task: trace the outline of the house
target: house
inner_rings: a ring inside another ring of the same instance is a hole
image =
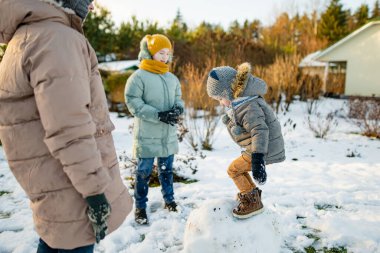
[[[140,60],[127,60],[123,61],[116,61],[99,63],[98,68],[105,71],[113,72],[117,72],[121,73],[125,72],[129,70],[137,70],[140,62],[138,61]]]
[[[312,53],[308,55],[300,61],[299,67],[303,75],[314,76],[318,76],[319,80],[323,80],[322,91],[326,94],[339,94],[339,95],[344,93],[344,79],[336,77],[342,76],[338,74],[340,73],[336,73],[337,65],[333,63],[323,62],[315,60],[321,53],[321,50]],[[327,74],[330,70],[330,75],[327,81]]]
[[[313,75],[317,75],[323,78],[325,70],[325,69],[328,65],[328,63],[319,61],[316,61],[315,59],[321,52],[322,51],[317,51],[308,55],[304,58],[302,60],[299,65],[299,66],[301,69],[303,74]]]
[[[325,85],[325,89],[328,90],[331,81],[335,78],[341,79],[342,83],[342,94],[349,96],[371,96],[380,97],[380,21],[374,21],[365,25],[331,46],[314,56],[313,60],[326,63],[324,77]]]

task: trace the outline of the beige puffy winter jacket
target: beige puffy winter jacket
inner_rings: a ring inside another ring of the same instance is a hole
[[[95,239],[92,227],[86,215],[87,204],[83,198],[104,192],[111,205],[112,212],[108,222],[110,233],[120,226],[131,209],[132,200],[120,177],[118,162],[111,133],[114,127],[110,120],[104,92],[98,69],[95,53],[84,36],[82,31],[80,18],[48,3],[37,0],[0,0],[0,43],[7,43],[8,47],[0,66],[0,136],[11,170],[30,199],[36,231],[47,244],[54,248],[70,249],[94,243]]]

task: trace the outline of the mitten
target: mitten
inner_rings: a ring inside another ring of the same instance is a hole
[[[252,161],[251,165],[253,177],[260,185],[265,184],[267,176],[265,169],[265,165],[264,156],[262,153],[253,153],[252,156]]]
[[[184,110],[184,108],[180,106],[176,105],[175,104],[173,108],[174,110],[174,111],[178,116],[182,114],[183,114]]]
[[[178,123],[179,119],[179,115],[173,110],[175,109],[173,109],[166,111],[162,112],[158,112],[158,118],[160,121],[173,126]]]
[[[230,117],[226,114],[225,113],[222,117],[222,121],[224,125],[225,123],[225,125],[230,121]]]
[[[107,225],[106,221],[108,217],[109,217],[111,212],[111,208],[104,194],[98,194],[100,195],[95,195],[87,197],[86,200],[88,205],[87,214],[92,224],[97,244],[100,240],[104,239],[107,233],[108,233],[107,229]]]

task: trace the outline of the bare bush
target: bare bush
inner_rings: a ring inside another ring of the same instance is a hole
[[[316,113],[316,112],[318,108],[319,103],[318,99],[310,98],[308,100],[307,98],[306,105],[306,109],[308,114],[310,115]]]
[[[213,143],[215,139],[216,130],[220,119],[220,115],[212,113],[209,111],[198,111],[191,108],[186,109],[185,117],[182,124],[182,131],[186,131],[183,138],[186,144],[190,147],[195,151],[204,150],[213,150]]]
[[[197,182],[198,180],[189,177],[189,175],[194,175],[198,170],[197,157],[190,155],[176,155],[175,160],[173,164],[173,181],[187,184]],[[122,169],[127,170],[125,179],[129,182],[129,188],[133,189],[135,184],[135,177],[138,164],[137,159],[131,157],[124,151],[119,157],[120,164]],[[149,182],[149,187],[156,187],[160,185],[158,174],[158,168],[156,162],[153,166],[152,173]]]
[[[360,128],[363,135],[370,137],[380,138],[380,100],[378,99],[353,98],[349,100],[349,112],[348,117],[353,120],[356,125]]]
[[[207,90],[206,83],[209,71],[214,67],[217,61],[216,56],[208,59],[205,63],[206,67],[204,68],[199,68],[190,63],[185,65],[182,70],[182,96],[185,102],[185,113],[183,122],[179,126],[179,141],[184,140],[194,151],[205,150],[212,150],[212,146],[214,139],[215,131],[220,117],[217,112],[217,107],[218,103],[207,95]]]
[[[312,120],[312,116],[308,115],[307,121],[309,129],[313,132],[315,137],[325,139],[328,134],[336,127],[338,126],[338,122],[334,117],[336,113],[337,112],[329,112],[325,117],[320,113],[316,113]]]

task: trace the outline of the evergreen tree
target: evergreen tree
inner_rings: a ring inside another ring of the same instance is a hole
[[[103,55],[114,52],[115,30],[110,11],[103,7],[96,4],[96,11],[89,13],[84,23],[83,29],[87,38],[95,50],[99,55]]]
[[[181,13],[179,9],[178,8],[176,16],[172,23],[170,27],[166,32],[167,35],[172,39],[176,41],[181,41],[185,40],[187,31],[188,31],[188,28],[186,24],[183,20],[182,14]]]
[[[115,49],[121,59],[136,59],[138,55],[140,43],[141,39],[147,34],[152,34],[163,33],[163,29],[158,27],[158,23],[149,21],[141,22],[137,20],[136,16],[132,16],[131,21],[129,22],[123,22],[117,32],[116,37]]]
[[[367,23],[369,19],[369,9],[368,5],[364,4],[362,4],[358,9],[354,15],[355,17],[355,23],[356,29],[359,28]]]
[[[380,18],[380,7],[379,0],[376,0],[372,11],[371,19],[375,19],[379,20]]]
[[[336,42],[344,37],[348,34],[347,23],[347,17],[346,13],[343,9],[343,7],[339,0],[331,0],[330,4],[324,13],[322,13],[321,18],[318,29],[319,33],[319,36],[323,37],[327,39],[330,44]]]

